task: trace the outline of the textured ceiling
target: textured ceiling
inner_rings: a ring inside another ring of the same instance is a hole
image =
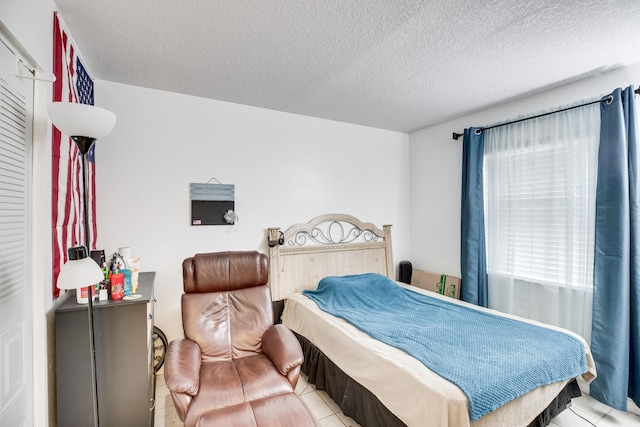
[[[371,0],[53,0],[95,78],[403,132],[409,132],[584,78],[624,65],[640,62],[640,0],[453,0],[425,1]]]

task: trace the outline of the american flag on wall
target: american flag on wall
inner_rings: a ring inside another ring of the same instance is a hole
[[[67,260],[67,249],[77,244],[84,244],[84,230],[81,155],[75,142],[67,135],[62,135],[54,125],[52,131],[52,250],[53,298],[60,296],[56,284],[60,269]],[[54,35],[53,64],[56,80],[53,85],[53,101],[77,102],[94,105],[93,81],[82,64],[77,51],[71,42],[68,32],[64,29],[57,14],[54,12]],[[87,191],[90,202],[88,209],[90,241],[94,250],[97,236],[95,193],[95,161],[94,144],[87,154]]]

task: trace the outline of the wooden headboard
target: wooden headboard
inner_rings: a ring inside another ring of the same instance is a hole
[[[391,235],[391,225],[384,225],[381,229],[371,223],[364,223],[355,217],[344,214],[329,214],[316,217],[307,223],[293,225],[283,231],[279,228],[268,228],[269,250],[269,281],[273,301],[284,300],[294,293],[307,289],[315,289],[320,279],[327,276],[368,273],[372,272],[382,274],[392,279],[394,275]]]

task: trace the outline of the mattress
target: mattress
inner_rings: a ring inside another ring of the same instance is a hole
[[[320,310],[314,302],[300,294],[295,294],[287,300],[282,317],[283,324],[310,341],[348,375],[375,395],[381,403],[408,426],[451,426],[455,427],[526,426],[541,412],[546,408],[568,382],[564,381],[539,388],[508,403],[474,422],[470,422],[468,401],[464,393],[458,387],[431,371],[417,360],[404,352],[373,339],[363,332],[341,319],[332,316]],[[582,375],[587,384],[595,378],[595,366],[589,348],[580,337],[565,331],[583,341],[587,358],[588,372]],[[525,320],[454,300],[447,299],[473,308],[540,325],[540,323]],[[434,298],[447,298],[437,294],[413,287],[409,288]],[[461,349],[461,351],[473,351],[473,349]],[[410,287],[399,282],[399,286]]]

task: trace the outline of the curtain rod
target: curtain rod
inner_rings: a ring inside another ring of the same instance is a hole
[[[524,118],[485,127],[478,128],[477,130],[482,131],[503,126],[520,122],[550,115],[585,106],[601,102],[603,100],[601,99],[569,107],[558,110],[540,114],[529,117]],[[461,137],[465,135],[454,131],[452,136],[454,140],[458,140]],[[633,92],[636,94],[640,94],[640,87]]]

